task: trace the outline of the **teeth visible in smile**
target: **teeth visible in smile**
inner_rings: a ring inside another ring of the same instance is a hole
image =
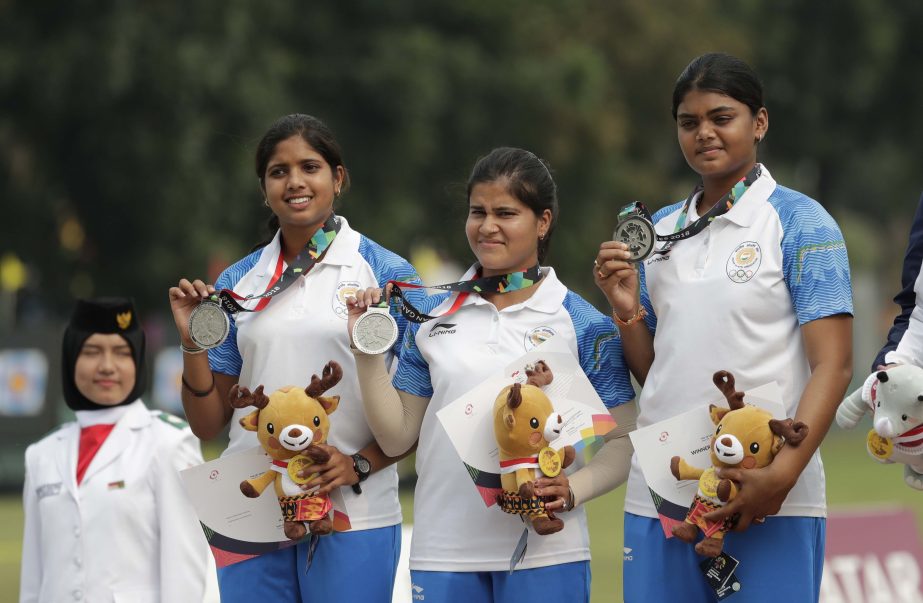
[[[308,197],[299,197],[295,198],[290,198],[286,200],[286,203],[291,205],[307,203],[312,198]]]

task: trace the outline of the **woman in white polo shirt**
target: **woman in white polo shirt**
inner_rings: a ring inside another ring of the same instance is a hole
[[[740,496],[708,519],[730,519],[743,533],[730,534],[723,549],[741,562],[736,571],[747,601],[809,601],[818,599],[823,562],[825,523],[824,471],[817,451],[851,378],[851,286],[845,245],[838,225],[815,200],[777,184],[766,167],[757,163],[757,150],[770,124],[758,77],[742,60],[723,54],[706,54],[692,61],[680,75],[673,92],[673,111],[682,155],[703,181],[686,201],[669,205],[652,216],[660,235],[691,229],[701,215],[706,228],[637,265],[630,263],[626,244],[603,242],[596,258],[596,281],[612,306],[630,368],[643,387],[639,400],[638,426],[646,426],[711,401],[717,396],[711,377],[720,368],[735,374],[737,389],[744,390],[774,381],[780,386],[787,415],[809,425],[808,437],[797,447],[784,447],[768,468],[748,471],[728,470],[723,475],[740,483]],[[625,545],[633,554],[624,561],[625,601],[712,601],[716,594],[705,584],[693,546],[674,538],[666,540],[638,464],[634,464],[626,497]],[[765,524],[749,525],[764,516]]]
[[[410,559],[414,596],[440,602],[587,601],[590,594],[589,541],[584,510],[579,504],[624,482],[632,448],[626,435],[634,423],[633,393],[613,323],[558,280],[552,267],[538,267],[545,257],[558,212],[556,187],[547,166],[534,154],[520,149],[498,148],[476,162],[468,182],[467,239],[477,261],[461,278],[504,277],[507,285],[518,282],[520,274],[528,275],[528,286],[435,296],[421,310],[440,319],[410,324],[404,337],[404,350],[392,384],[379,357],[356,352],[366,413],[376,438],[389,455],[403,454],[417,442],[416,465],[418,477],[414,501],[414,527]],[[536,494],[549,497],[548,510],[565,511],[562,531],[546,536],[531,535],[525,556],[515,572],[509,573],[511,556],[524,525],[518,518],[485,505],[435,413],[551,335],[565,339],[619,426],[607,444],[587,467],[570,476],[538,480]],[[380,297],[380,289],[362,291],[351,303],[350,323]]]
[[[171,306],[184,351],[183,402],[192,429],[203,439],[212,439],[230,423],[230,441],[224,455],[259,445],[255,433],[243,430],[238,420],[251,409],[233,409],[228,402],[228,393],[235,383],[252,390],[261,384],[267,393],[287,385],[304,385],[332,359],[342,365],[344,377],[327,394],[340,395],[340,403],[331,423],[328,464],[305,468],[305,474],[320,473],[309,485],[321,485],[323,493],[339,487],[347,507],[352,529],[321,537],[309,568],[305,569],[310,547],[305,543],[256,557],[218,570],[222,601],[251,602],[257,598],[281,601],[390,601],[399,554],[401,513],[398,498],[398,477],[392,460],[382,454],[365,420],[345,327],[347,316],[345,297],[357,289],[381,285],[391,279],[418,281],[410,263],[352,229],[344,218],[333,215],[333,203],[348,186],[348,176],[339,145],[328,127],[315,117],[293,113],[274,122],[256,147],[256,172],[265,203],[273,213],[269,223],[275,237],[224,271],[214,286],[184,279],[169,291]],[[228,339],[205,355],[190,338],[188,326],[191,311],[216,289],[229,289],[239,296],[260,295],[287,281],[292,284],[270,298],[243,304],[258,311],[233,314]],[[287,278],[279,279],[305,253],[318,259],[311,267]],[[385,355],[389,361],[400,349],[397,344]],[[401,331],[406,322],[396,314]]]

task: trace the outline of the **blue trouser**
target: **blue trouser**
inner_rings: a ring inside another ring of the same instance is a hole
[[[308,544],[301,544],[260,556],[217,570],[222,603],[308,603],[334,601],[353,601],[390,603],[401,545],[401,525],[358,531],[335,532],[320,538],[310,568],[306,571]]]
[[[741,584],[741,590],[725,599],[731,603],[791,603],[814,602],[818,600],[824,559],[826,521],[822,518],[808,517],[768,517],[764,524],[753,524],[744,532],[731,532],[726,535],[723,550],[741,562],[735,572]],[[713,602],[717,599],[708,585],[698,565],[705,559],[695,553],[694,546],[678,539],[665,537],[659,520],[626,513],[624,523],[623,593],[625,603],[649,603],[654,601]]]
[[[580,603],[589,601],[591,577],[589,561],[580,561],[530,569],[520,569],[511,574],[507,571],[479,572],[444,572],[411,570],[412,600],[430,603],[519,603],[533,601]]]

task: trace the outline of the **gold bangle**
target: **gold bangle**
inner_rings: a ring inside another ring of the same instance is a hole
[[[639,309],[637,311],[632,317],[627,320],[622,320],[619,316],[617,312],[613,309],[612,313],[615,323],[620,326],[629,326],[638,321],[644,318],[647,314],[647,312],[643,305],[639,305]]]

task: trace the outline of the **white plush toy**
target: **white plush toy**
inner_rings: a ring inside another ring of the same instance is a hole
[[[867,436],[867,450],[877,461],[884,463],[898,462],[905,464],[904,473],[905,482],[912,488],[923,490],[923,368],[912,365],[899,365],[871,374],[862,387],[849,395],[837,409],[836,420],[839,426],[848,429],[854,428],[866,412],[872,412],[873,428]]]

